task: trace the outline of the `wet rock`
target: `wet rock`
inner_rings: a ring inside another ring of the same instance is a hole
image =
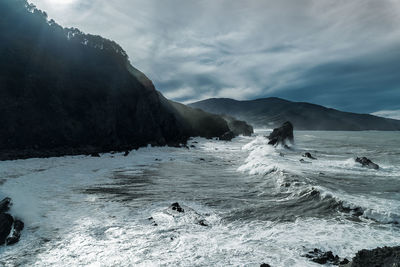
[[[318,158],[316,158],[311,155],[311,153],[307,152],[305,153],[301,156],[311,159],[315,160]]]
[[[206,220],[202,219],[198,221],[198,224],[202,226],[208,226],[208,224]]]
[[[169,207],[173,210],[182,213],[180,212],[184,212],[184,209],[179,205],[180,204],[176,202],[174,203]]]
[[[377,164],[376,164],[369,159],[365,157],[360,158],[358,157],[354,160],[357,162],[361,164],[362,164],[363,167],[365,167],[373,169],[379,169],[379,165]]]
[[[340,261],[340,259],[338,255],[334,255],[332,251],[330,251],[324,252],[316,248],[312,251],[310,251],[306,254],[302,256],[309,258],[312,261],[316,263],[322,264],[326,264],[329,263],[335,265],[339,265]]]
[[[128,151],[125,151],[123,156],[125,157],[129,155],[130,153],[130,151],[126,150]]]
[[[1,201],[0,202],[0,213],[2,213],[8,211],[10,207],[11,203],[11,199],[7,197],[5,198]]]
[[[278,128],[275,128],[272,133],[268,136],[269,141],[270,140],[268,144],[273,145],[278,145],[280,144],[285,145],[287,140],[293,143],[294,138],[293,133],[293,125],[288,121],[282,124],[282,126]]]
[[[373,267],[377,266],[384,267],[400,267],[400,246],[396,247],[384,247],[380,248],[380,247],[370,250],[365,249],[358,252],[352,261],[352,267]]]
[[[14,223],[13,227],[13,231],[11,235],[11,236],[6,239],[6,244],[8,245],[12,245],[16,243],[20,240],[21,235],[21,231],[22,231],[24,227],[24,223],[23,222],[19,220],[15,220]]]
[[[350,263],[350,261],[346,258],[345,257],[342,261],[341,260],[339,265],[342,266]]]
[[[235,135],[233,131],[229,131],[227,132],[226,132],[218,138],[220,139],[218,140],[227,141],[231,141],[234,137],[235,139]]]
[[[205,159],[203,158],[198,159],[201,161],[205,161]]]
[[[197,146],[193,145],[190,145],[191,148],[195,148]]]
[[[271,267],[269,264],[263,263],[259,266],[262,267]]]
[[[91,153],[91,155],[89,156],[94,157],[100,157],[100,154],[96,152],[95,153]]]
[[[6,240],[11,231],[14,220],[12,216],[9,214],[5,213],[1,213],[0,216],[0,245],[2,245],[7,242],[6,241]]]

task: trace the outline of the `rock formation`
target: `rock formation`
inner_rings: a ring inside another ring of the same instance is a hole
[[[278,128],[275,128],[272,133],[268,136],[269,141],[270,140],[268,144],[273,145],[277,145],[281,144],[282,145],[286,145],[287,141],[293,143],[294,139],[293,132],[293,125],[288,121],[282,124],[282,126]]]

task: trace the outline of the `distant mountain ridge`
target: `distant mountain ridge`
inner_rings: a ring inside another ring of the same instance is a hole
[[[190,107],[198,108],[211,113],[228,115],[236,117],[237,119],[244,120],[256,127],[262,127],[271,128],[276,127],[287,121],[291,121],[296,130],[349,130],[353,131],[360,130],[373,130],[396,131],[400,130],[400,120],[384,118],[368,114],[360,114],[341,111],[319,105],[303,102],[294,102],[274,97],[243,101],[226,98],[213,98],[189,104]]]

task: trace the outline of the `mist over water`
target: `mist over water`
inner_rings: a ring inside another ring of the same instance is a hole
[[[0,196],[10,196],[14,203],[11,213],[25,222],[26,227],[18,244],[0,248],[0,265],[11,266],[83,265],[120,266],[136,265],[203,266],[258,266],[264,262],[276,266],[319,266],[300,256],[314,248],[330,250],[342,257],[352,258],[359,249],[400,245],[400,146],[400,132],[295,132],[295,147],[291,150],[267,145],[266,131],[258,131],[254,137],[239,137],[230,142],[200,139],[189,141],[195,148],[144,148],[131,152],[126,158],[121,154],[105,154],[100,158],[82,156],[0,162]],[[366,156],[381,166],[379,170],[366,169],[353,161],[355,156]],[[167,208],[174,202],[179,202],[184,209],[184,213],[173,213]],[[317,160],[304,159],[307,163],[299,162],[304,152],[310,152]],[[198,224],[200,220],[206,222],[206,226]]]

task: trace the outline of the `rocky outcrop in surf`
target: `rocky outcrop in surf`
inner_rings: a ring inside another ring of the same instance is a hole
[[[294,140],[293,130],[293,126],[291,122],[287,121],[282,126],[278,128],[275,128],[272,132],[268,137],[269,141],[270,140],[268,144],[273,145],[277,145],[281,144],[282,145],[286,145],[286,141],[290,141],[292,144]]]
[[[375,170],[379,169],[379,165],[373,162],[369,159],[365,157],[361,157],[361,158],[358,157],[354,160],[359,163],[364,167],[370,168],[373,169],[377,169]]]
[[[11,215],[6,212],[10,209],[11,203],[11,198],[4,198],[0,203],[0,245],[11,245],[16,243],[20,240],[21,232],[24,227],[24,223],[20,220],[16,219]]]
[[[307,152],[305,153],[301,156],[311,159],[315,160],[318,158],[315,158],[315,157],[310,154],[312,153]]]
[[[162,225],[165,220],[165,216],[171,218],[178,223],[188,223],[195,224],[206,227],[209,226],[209,222],[204,218],[205,217],[190,207],[183,205],[179,204],[178,202],[174,202],[167,208],[158,213],[156,213],[151,217],[147,219],[153,226],[157,226]]]
[[[251,136],[254,132],[254,131],[253,127],[246,122],[241,120],[237,120],[236,118],[229,116],[223,116],[223,118],[227,121],[229,129],[235,134],[235,136],[243,135],[244,136]]]
[[[400,245],[395,247],[384,247],[380,248],[380,247],[370,250],[366,250],[366,249],[358,251],[356,255],[352,261],[351,267],[373,267],[377,266],[384,267],[396,267],[400,266]]]
[[[350,263],[349,262],[346,258],[342,259],[337,255],[334,255],[332,251],[329,251],[325,252],[319,249],[315,248],[314,250],[308,252],[307,254],[303,255],[305,257],[316,263],[323,264],[342,265]]]

